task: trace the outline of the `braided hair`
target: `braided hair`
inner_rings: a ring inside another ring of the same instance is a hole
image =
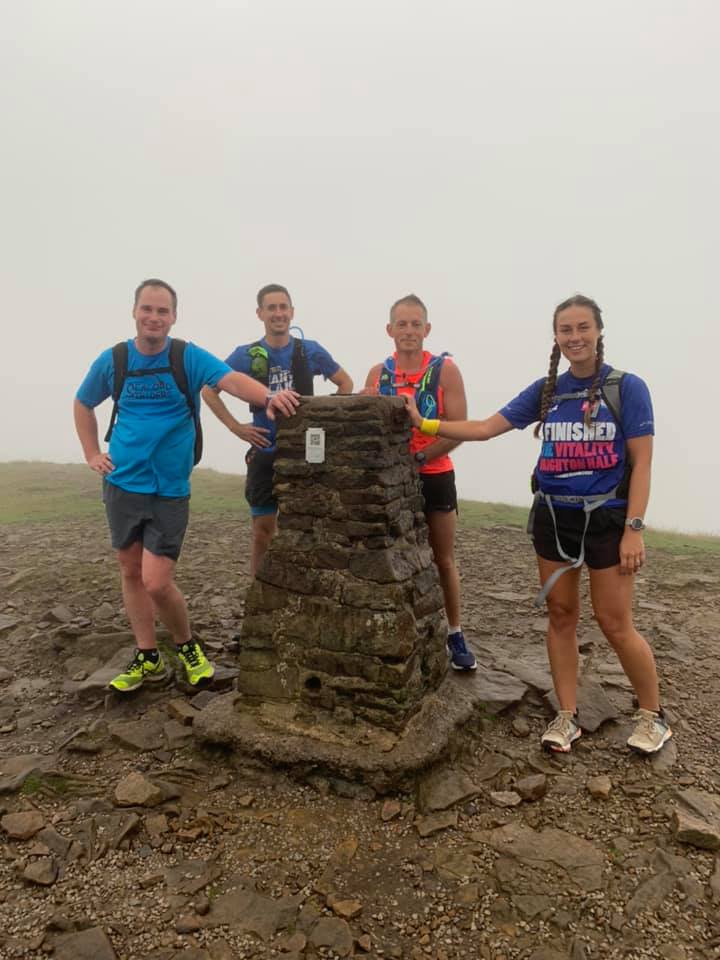
[[[561,352],[556,341],[551,351],[549,368],[542,391],[539,418],[534,431],[534,436],[539,437],[545,420],[550,409],[555,390],[557,378],[557,373]],[[585,425],[589,426],[591,422],[592,412],[600,391],[600,375],[604,359],[604,347],[602,334],[597,342],[594,378],[590,388],[584,416]],[[556,331],[558,314],[572,306],[586,307],[591,311],[595,320],[598,330],[602,331],[604,326],[601,311],[597,303],[592,299],[580,294],[576,294],[559,304],[555,309],[553,316],[553,330]]]
[[[557,378],[557,372],[561,355],[560,349],[557,343],[554,343],[551,353],[548,373],[545,380],[542,392],[541,399],[539,419],[534,431],[534,435],[536,438],[540,436],[541,430],[550,408],[552,399],[554,395]]]

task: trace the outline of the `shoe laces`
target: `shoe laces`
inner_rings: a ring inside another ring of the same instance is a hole
[[[198,644],[194,642],[190,642],[183,645],[181,648],[183,655],[192,667],[196,667],[200,665],[200,649]]]
[[[635,733],[640,733],[645,735],[651,737],[656,733],[656,728],[659,718],[658,714],[640,707],[632,718],[636,723]]]
[[[150,662],[144,655],[142,650],[136,650],[126,668],[126,672],[130,672],[136,668],[143,668],[144,664]]]
[[[449,636],[447,642],[454,654],[466,654],[469,652],[466,645],[462,631]]]
[[[545,733],[552,732],[558,732],[563,735],[568,735],[572,733],[573,728],[577,726],[574,719],[574,714],[569,711],[559,711],[556,716],[549,724]]]

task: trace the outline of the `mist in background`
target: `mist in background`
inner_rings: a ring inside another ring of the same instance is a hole
[[[465,377],[471,418],[488,416],[548,368],[553,306],[578,290],[598,300],[604,312],[607,360],[646,379],[654,398],[657,436],[649,523],[672,529],[720,533],[717,490],[720,346],[717,297],[720,145],[718,118],[720,7],[712,0],[608,0],[601,4],[570,0],[425,3],[421,0],[202,2],[29,2],[4,6],[0,21],[2,351],[0,355],[1,459],[82,460],[71,419],[72,396],[98,352],[132,333],[132,290],[144,277],[159,276],[177,287],[180,300],[176,333],[222,355],[263,333],[254,312],[256,289],[271,281],[289,286],[305,336],[321,341],[361,387],[370,366],[393,350],[384,328],[390,303],[412,290],[428,304],[433,329],[427,348],[452,353]],[[538,446],[529,429],[486,444],[468,444],[454,454],[461,497],[523,504],[529,501],[528,479]],[[243,473],[245,448],[205,411],[205,466]],[[110,414],[109,403],[97,411],[103,430]],[[247,407],[227,399],[243,421]]]

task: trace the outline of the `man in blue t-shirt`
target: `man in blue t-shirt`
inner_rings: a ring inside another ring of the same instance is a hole
[[[103,496],[114,548],[120,565],[124,605],[138,646],[126,670],[111,681],[110,686],[122,694],[138,688],[145,680],[154,681],[166,677],[165,665],[156,647],[155,612],[173,636],[190,685],[211,678],[215,670],[191,634],[185,599],[173,579],[187,524],[196,424],[188,398],[198,411],[200,390],[207,384],[260,406],[272,419],[276,413],[291,415],[299,401],[290,389],[272,393],[255,380],[231,369],[227,364],[192,343],[186,344],[182,358],[189,396],[184,395],[172,371],[169,333],[176,319],[177,296],[172,287],[159,279],[145,280],[135,291],[133,313],[137,336],[127,342],[127,371],[117,403],[117,420],[111,428],[109,451],[101,451],[95,407],[113,395],[115,372],[113,349],[107,349],[94,361],[74,400],[74,422],[88,466],[103,477]]]
[[[259,341],[238,346],[225,361],[235,370],[251,376],[274,393],[288,388],[307,396],[313,393],[313,377],[320,375],[338,386],[338,394],[351,394],[353,389],[352,379],[317,341],[293,338],[289,332],[295,311],[287,288],[277,284],[270,284],[260,289],[257,295],[257,315],[264,326],[265,334]],[[220,398],[214,385],[210,384],[202,392],[203,398],[221,422],[236,436],[252,445],[246,457],[247,470],[245,496],[250,506],[252,526],[251,576],[255,574],[276,531],[277,502],[273,495],[273,475],[275,455],[275,423],[268,418],[262,405],[251,404],[252,424],[240,424]]]

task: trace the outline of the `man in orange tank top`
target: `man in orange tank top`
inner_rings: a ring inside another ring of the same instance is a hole
[[[395,343],[396,351],[391,358],[372,367],[367,377],[364,392],[388,395],[414,395],[419,407],[434,407],[433,417],[446,420],[463,420],[468,413],[462,376],[456,365],[447,356],[435,357],[424,349],[424,341],[432,329],[424,303],[413,293],[393,303],[386,331]],[[458,671],[476,670],[475,656],[467,649],[461,627],[460,582],[454,554],[457,511],[457,498],[453,465],[448,453],[457,446],[457,442],[426,436],[413,427],[409,449],[418,470],[429,531],[429,538],[443,591],[448,628],[447,648],[452,667]]]

